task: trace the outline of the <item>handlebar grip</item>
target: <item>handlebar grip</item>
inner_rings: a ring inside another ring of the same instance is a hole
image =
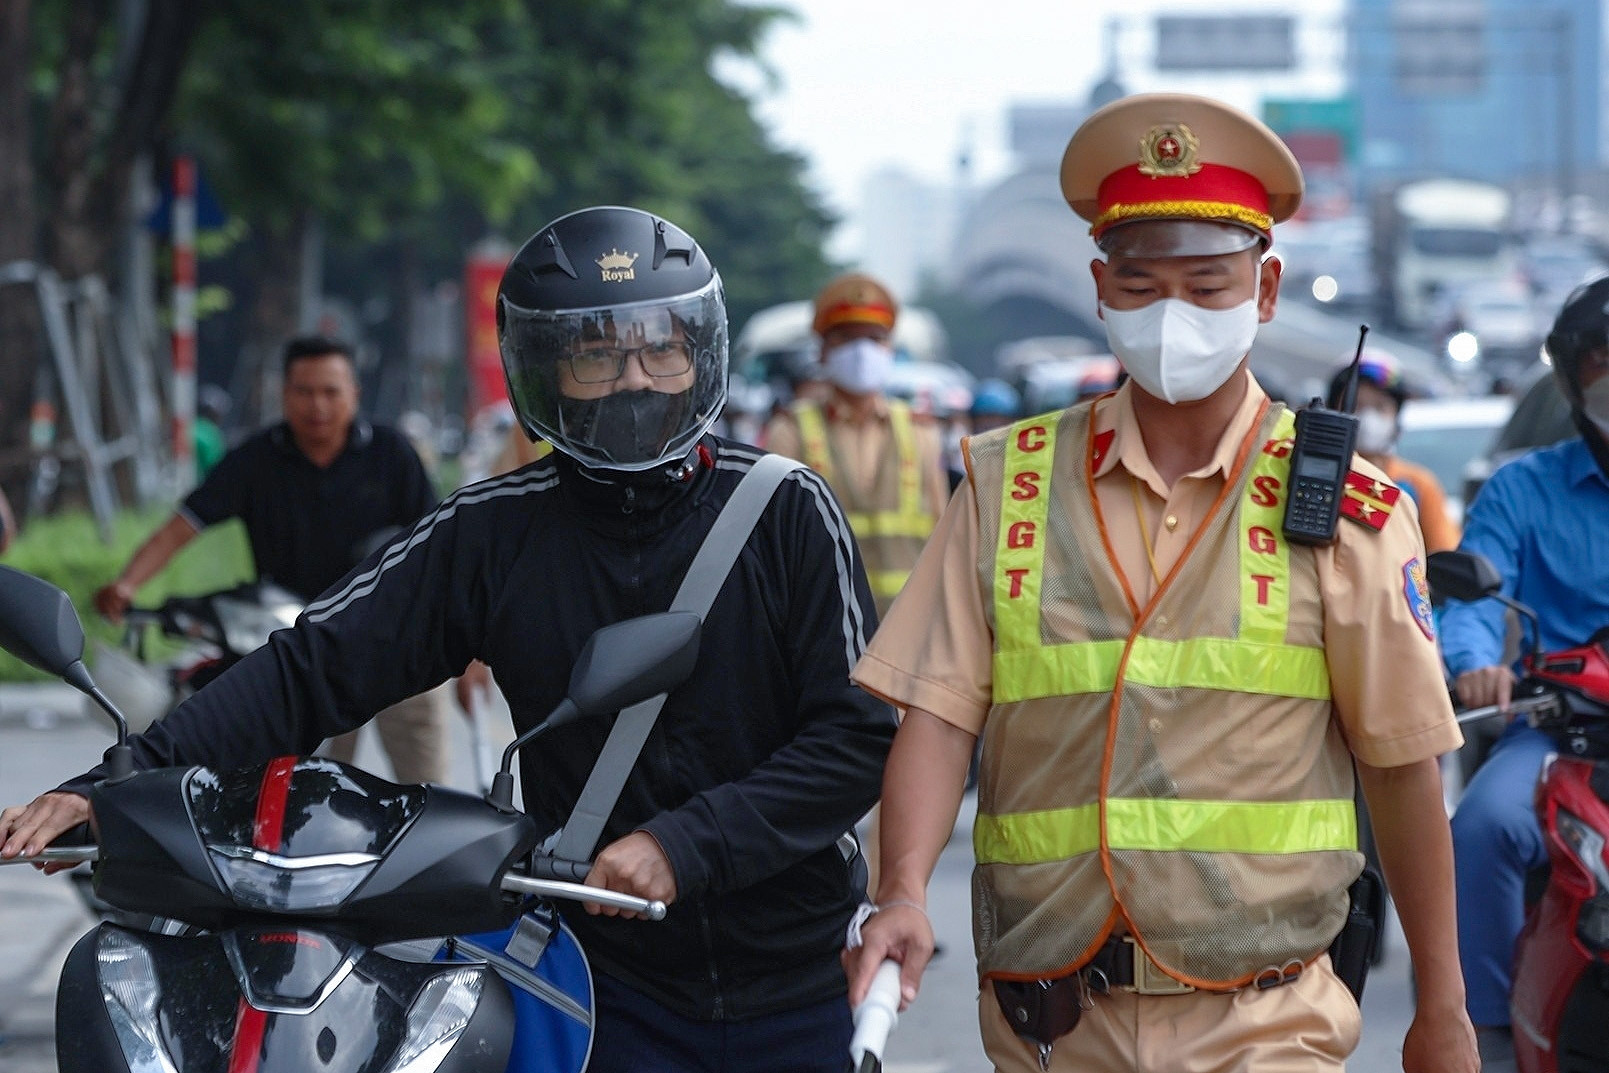
[[[897,1023],[900,998],[900,963],[887,959],[880,964],[865,998],[853,1011],[855,1029],[850,1044],[850,1055],[852,1066],[855,1070],[881,1069],[883,1051],[890,1033]],[[874,1060],[869,1066],[866,1060],[868,1055]]]
[[[528,874],[534,878],[579,882],[583,882],[591,869],[591,863],[573,861],[548,856],[536,855],[531,858]]]

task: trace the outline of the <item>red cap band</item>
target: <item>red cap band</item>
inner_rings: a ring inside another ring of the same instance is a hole
[[[877,304],[859,304],[845,303],[825,308],[818,316],[816,322],[818,332],[823,332],[832,327],[848,323],[870,323],[892,328],[895,318],[894,310],[886,306]]]
[[[1268,235],[1273,225],[1267,191],[1259,180],[1248,173],[1226,165],[1203,163],[1194,174],[1179,176],[1147,176],[1135,164],[1115,171],[1102,181],[1097,192],[1099,211],[1091,226],[1091,234],[1097,237],[1111,225],[1141,219],[1178,219],[1217,220],[1242,224]]]

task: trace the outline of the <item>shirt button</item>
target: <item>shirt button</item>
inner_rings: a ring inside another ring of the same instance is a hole
[[[1170,515],[1166,516],[1164,524],[1168,531],[1172,532],[1177,528],[1179,520],[1176,515]]]

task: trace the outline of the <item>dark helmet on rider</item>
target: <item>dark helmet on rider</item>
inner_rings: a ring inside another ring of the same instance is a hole
[[[637,471],[684,460],[715,421],[726,398],[728,359],[726,314],[720,277],[697,242],[673,224],[635,208],[607,206],[580,210],[548,223],[523,245],[505,270],[497,298],[498,335],[510,400],[524,430],[590,468]],[[616,384],[631,365],[639,365],[649,388],[625,391]]]
[[[1019,393],[1006,381],[996,378],[988,378],[979,382],[974,391],[970,411],[971,415],[977,417],[989,416],[994,417],[1017,418],[1020,406]]]
[[[1590,351],[1609,345],[1609,275],[1579,286],[1565,300],[1545,341],[1545,348],[1562,393],[1573,409],[1579,410],[1583,401],[1578,376],[1581,359]]]

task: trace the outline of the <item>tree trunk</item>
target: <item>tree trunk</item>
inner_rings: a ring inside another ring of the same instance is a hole
[[[420,288],[420,261],[417,243],[412,238],[402,237],[394,241],[387,275],[389,314],[379,340],[381,348],[378,381],[379,389],[370,404],[370,415],[393,423],[402,411],[420,405],[416,394],[420,380],[413,338],[416,298]]]
[[[52,135],[49,173],[58,197],[51,223],[50,260],[65,279],[72,280],[93,272],[109,276],[110,256],[128,222],[130,178],[138,154],[152,147],[171,107],[194,34],[203,17],[202,0],[150,0],[124,81],[117,88],[117,109],[99,143],[93,107],[103,92],[94,82],[96,52],[111,13],[107,0],[75,0],[69,20],[67,46],[51,116]]]
[[[303,235],[309,219],[305,212],[299,212],[291,223],[263,228],[253,237],[253,263],[248,274],[256,283],[240,367],[252,374],[248,383],[237,385],[236,403],[244,403],[243,422],[267,423],[280,417],[280,357],[285,342],[299,331]]]
[[[37,243],[29,112],[30,41],[30,0],[6,0],[0,4],[0,207],[0,265],[37,259]],[[25,502],[27,425],[34,373],[40,352],[38,311],[30,288],[14,284],[0,286],[0,460],[0,489],[19,508]]]

